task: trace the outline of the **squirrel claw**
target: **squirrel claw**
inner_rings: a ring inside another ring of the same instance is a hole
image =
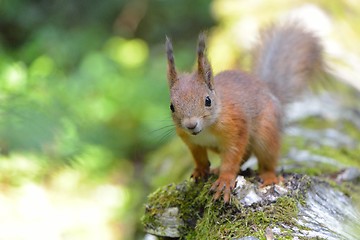
[[[213,198],[214,201],[218,200],[221,196],[223,194],[224,201],[225,203],[229,203],[230,201],[231,192],[234,188],[236,184],[236,183],[235,179],[226,177],[227,178],[223,177],[220,176],[213,184],[211,188],[210,187],[210,191],[215,192]]]
[[[195,182],[199,182],[198,181],[203,179],[206,180],[208,179],[209,172],[207,170],[195,168],[191,176],[191,178],[195,180]]]

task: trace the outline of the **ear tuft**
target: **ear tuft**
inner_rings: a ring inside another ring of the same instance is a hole
[[[198,57],[202,56],[200,57],[204,56],[205,52],[206,44],[205,45],[206,39],[206,37],[205,32],[201,32],[199,35],[198,42],[198,49],[197,47]]]
[[[171,41],[169,37],[167,35],[166,37],[166,52],[168,61],[174,64],[173,49]]]
[[[205,53],[206,49],[206,35],[203,31],[199,34],[198,43],[197,53],[198,57],[198,72],[200,76],[205,82],[211,91],[214,89],[213,78],[212,69],[210,63],[209,63]]]
[[[177,80],[177,75],[173,53],[173,49],[172,44],[170,38],[166,36],[166,41],[165,46],[166,44],[166,50],[168,66],[168,73],[167,71],[169,85],[170,87],[170,89]]]

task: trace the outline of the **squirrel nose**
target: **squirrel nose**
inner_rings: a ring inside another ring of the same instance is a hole
[[[183,126],[189,130],[193,130],[197,127],[198,123],[197,119],[191,118],[187,119],[184,119],[183,124]]]
[[[197,124],[197,122],[190,122],[186,124],[186,128],[189,128],[187,129],[192,130],[196,128]]]

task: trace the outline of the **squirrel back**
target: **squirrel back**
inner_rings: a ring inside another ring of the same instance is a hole
[[[260,32],[260,39],[254,49],[254,54],[253,73],[261,80],[266,82],[271,91],[283,105],[293,101],[298,94],[300,93],[315,80],[324,69],[324,64],[322,58],[322,53],[323,49],[317,36],[312,33],[296,22],[290,22],[277,25],[273,25]]]

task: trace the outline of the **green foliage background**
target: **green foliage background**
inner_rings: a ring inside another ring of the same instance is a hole
[[[2,186],[16,188],[30,181],[56,191],[58,185],[54,184],[57,177],[68,185],[75,196],[78,188],[90,189],[98,185],[111,183],[119,187],[124,194],[119,197],[120,203],[109,223],[113,226],[114,239],[130,239],[142,236],[139,220],[147,194],[156,186],[184,178],[192,166],[185,148],[170,137],[174,135],[168,110],[168,94],[163,42],[166,35],[173,37],[177,68],[188,70],[192,68],[196,38],[200,31],[209,29],[210,56],[217,71],[236,66],[240,63],[248,69],[248,55],[242,55],[244,46],[238,46],[233,37],[234,25],[239,18],[250,19],[258,24],[274,20],[275,16],[301,5],[304,1],[265,1],[254,4],[249,1],[235,1],[180,0],[166,1],[158,0],[60,1],[2,0],[0,4],[0,146],[2,155],[0,161],[0,180]],[[358,20],[359,6],[348,1],[309,1],[315,5],[327,11],[337,24],[344,27],[343,32],[354,38],[359,38]],[[356,44],[348,41],[349,50]],[[347,32],[349,25],[355,28]],[[74,172],[79,176],[73,180]],[[270,7],[275,11],[267,11]]]
[[[175,38],[179,46],[177,59],[180,66],[191,67],[190,48],[183,51],[200,30],[211,27],[215,22],[210,15],[210,2],[205,0],[195,1],[113,1],[55,1],[5,0],[0,2],[0,146],[2,155],[0,165],[0,180],[5,187],[16,188],[30,182],[45,186],[50,191],[56,191],[70,185],[66,193],[76,195],[77,189],[90,189],[101,184],[112,183],[121,189],[117,208],[109,222],[113,227],[114,239],[130,239],[143,234],[138,224],[148,189],[144,169],[146,155],[166,141],[166,133],[159,129],[165,124],[170,125],[168,110],[168,95],[163,45],[166,34]],[[85,236],[74,234],[79,239]]]

